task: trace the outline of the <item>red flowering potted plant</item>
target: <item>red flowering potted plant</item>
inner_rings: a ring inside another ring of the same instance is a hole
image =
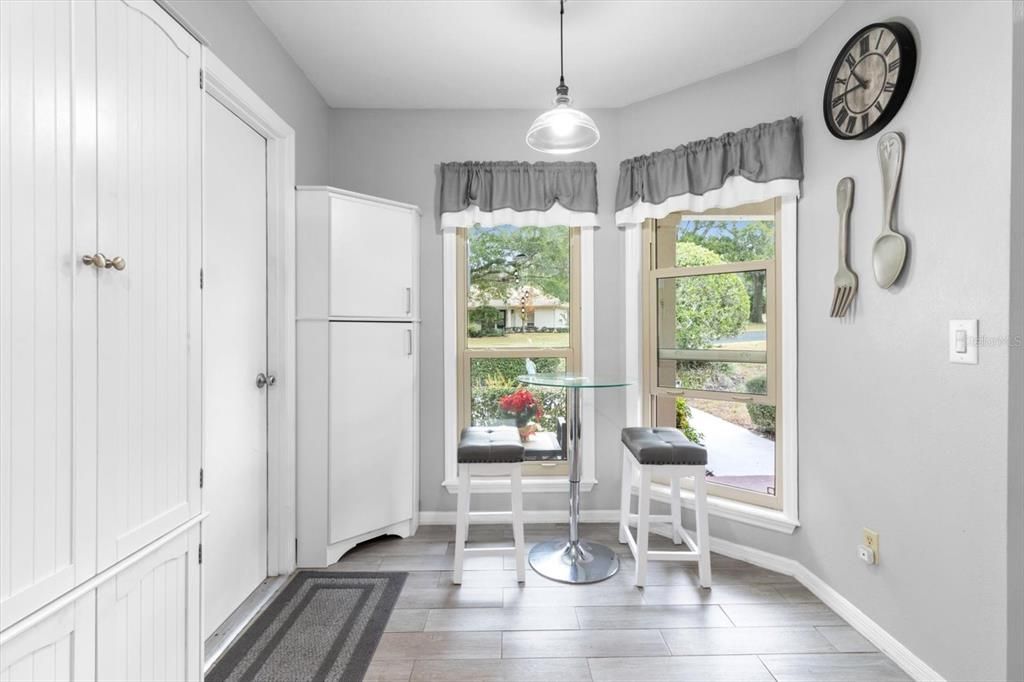
[[[543,416],[543,409],[540,403],[531,392],[525,389],[518,389],[513,393],[502,397],[499,401],[500,408],[514,419],[519,431],[522,442],[527,442],[538,429],[538,424],[533,421],[538,420]]]

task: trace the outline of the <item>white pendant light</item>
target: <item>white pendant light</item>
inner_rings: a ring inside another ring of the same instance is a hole
[[[533,149],[541,152],[553,154],[570,154],[588,149],[596,145],[600,138],[600,133],[592,118],[585,113],[572,107],[564,77],[564,0],[560,0],[560,82],[556,89],[555,106],[537,117],[529,129],[526,138],[527,144]]]

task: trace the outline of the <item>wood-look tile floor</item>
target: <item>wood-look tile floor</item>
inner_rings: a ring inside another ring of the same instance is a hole
[[[583,525],[581,535],[615,548],[621,559],[620,573],[605,582],[573,587],[547,580],[528,568],[526,585],[517,584],[512,556],[467,558],[462,586],[451,585],[454,530],[451,526],[423,526],[414,538],[377,540],[356,548],[328,570],[406,571],[410,574],[365,679],[370,681],[437,682],[698,681],[882,681],[910,679],[889,659],[792,578],[719,555],[712,555],[714,587],[709,591],[698,588],[694,564],[651,562],[646,589],[633,587],[634,562],[611,524]],[[507,542],[512,534],[506,526],[475,526],[470,529],[470,542]],[[565,535],[565,526],[527,525],[526,546]],[[652,534],[651,547],[671,548],[671,541]]]

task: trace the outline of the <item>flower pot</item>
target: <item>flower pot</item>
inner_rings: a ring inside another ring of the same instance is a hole
[[[519,434],[520,434],[521,442],[525,443],[531,441],[539,426],[535,423],[531,422],[518,428]]]

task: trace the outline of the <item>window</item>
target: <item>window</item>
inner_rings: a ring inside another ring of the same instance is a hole
[[[645,225],[646,252],[644,294],[645,320],[645,417],[650,424],[679,427],[691,438],[707,447],[709,492],[717,496],[782,509],[781,382],[779,267],[781,201],[771,201],[700,213],[678,212]]]
[[[520,386],[515,377],[532,372],[580,372],[579,229],[566,227],[506,227],[480,228],[458,229],[456,254],[458,405],[458,426],[503,424],[520,427],[527,436],[526,446],[528,463],[524,465],[527,475],[566,474],[559,425],[566,417],[566,391]],[[517,410],[512,395],[521,390],[528,391],[537,408]]]

